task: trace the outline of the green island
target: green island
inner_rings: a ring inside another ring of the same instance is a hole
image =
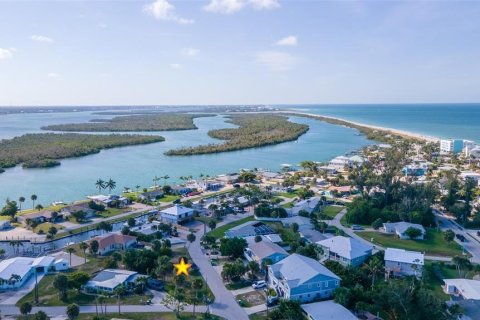
[[[45,133],[38,134],[27,134],[9,139],[0,140],[0,174],[3,168],[13,167],[21,163],[24,168],[39,168],[50,167],[60,165],[59,159],[84,156],[100,152],[103,149],[107,149],[117,147],[152,143],[164,141],[164,138],[160,136],[142,135],[123,135],[117,134],[103,135],[85,134],[67,133],[63,134]]]
[[[209,131],[208,135],[213,138],[226,141],[221,144],[211,144],[192,147],[186,147],[169,151],[164,154],[174,156],[179,156],[214,153],[233,151],[270,145],[295,140],[309,130],[308,125],[301,124],[290,122],[287,117],[281,115],[263,114],[240,114],[236,115],[230,115],[228,122],[240,127],[238,128],[233,128],[213,130]]]
[[[193,122],[193,118],[213,116],[212,114],[184,114],[167,113],[163,114],[140,114],[125,116],[118,116],[111,119],[94,119],[86,123],[76,123],[43,126],[41,130],[57,131],[80,132],[124,132],[147,131],[163,131],[186,130],[197,129]]]

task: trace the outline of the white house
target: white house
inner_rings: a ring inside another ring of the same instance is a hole
[[[28,280],[32,276],[36,274],[43,274],[49,272],[61,271],[68,270],[70,267],[69,263],[63,259],[56,259],[51,256],[44,256],[36,258],[22,257],[18,257],[4,260],[0,262],[0,279],[5,280],[0,282],[0,289],[16,289],[22,287]]]
[[[412,251],[408,251],[403,249],[387,248],[385,251],[384,261],[385,259],[385,271],[387,277],[394,276],[413,276],[420,277],[422,273],[424,264],[424,254],[420,252]]]
[[[444,287],[443,285],[444,292],[448,294],[462,297],[463,299],[480,300],[480,281],[476,280],[466,279],[461,278],[459,279],[444,279]]]
[[[137,242],[136,237],[128,235],[124,235],[120,233],[110,233],[98,236],[91,239],[90,241],[96,240],[99,244],[98,249],[98,254],[103,255],[107,254],[113,251],[125,250],[133,246]]]
[[[417,240],[421,240],[425,239],[426,231],[422,225],[406,222],[397,222],[395,223],[384,223],[383,226],[384,232],[387,233],[392,234],[396,234],[399,238],[404,239],[410,239],[408,235],[404,234],[409,228],[413,228],[417,229],[421,231],[421,235],[415,238]]]
[[[93,279],[89,281],[85,284],[84,289],[88,292],[99,292],[103,291],[112,292],[119,286],[122,285],[126,287],[127,289],[134,285],[137,278],[141,276],[141,275],[134,271],[123,270],[117,269],[105,269],[98,273]]]
[[[351,313],[348,309],[341,305],[331,300],[327,300],[329,301],[324,301],[306,304],[300,305],[303,311],[309,320],[357,320],[358,318]]]
[[[174,206],[161,210],[160,213],[161,220],[168,223],[172,223],[179,224],[192,219],[194,214],[194,209],[190,208],[184,206],[179,204],[175,204]]]
[[[344,171],[345,166],[350,166],[351,164],[351,162],[349,158],[345,156],[339,156],[337,157],[336,157],[329,162],[329,167],[333,168],[338,171]]]
[[[301,302],[308,302],[317,299],[322,299],[331,297],[336,288],[340,287],[340,278],[335,274],[329,270],[317,260],[297,254],[292,254],[286,258],[268,267],[268,282],[270,287],[276,290],[279,297],[292,300],[298,300]]]
[[[362,264],[368,257],[372,255],[373,246],[365,244],[356,239],[342,236],[337,236],[316,242],[316,244],[323,249],[323,258],[336,261],[345,266],[349,265],[358,266]]]
[[[291,215],[298,215],[301,211],[305,211],[309,214],[310,214],[316,209],[320,202],[321,198],[319,197],[314,197],[307,199],[296,202],[293,207],[287,210],[290,216]]]

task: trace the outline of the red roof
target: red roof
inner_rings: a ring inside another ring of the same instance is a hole
[[[95,237],[91,240],[97,240],[99,244],[99,250],[101,250],[110,246],[113,244],[121,244],[125,245],[127,243],[131,241],[135,241],[136,237],[133,236],[114,233],[109,234]]]

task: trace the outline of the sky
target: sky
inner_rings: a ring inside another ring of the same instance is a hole
[[[480,1],[300,1],[264,0],[152,1],[0,1],[0,106],[81,105],[275,104],[480,102]]]

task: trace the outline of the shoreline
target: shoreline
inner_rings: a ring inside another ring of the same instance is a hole
[[[284,110],[285,111],[277,111],[276,113],[313,118],[322,121],[329,122],[328,120],[337,122],[333,124],[342,125],[353,128],[363,128],[373,130],[377,130],[411,139],[419,140],[427,142],[438,143],[441,139],[437,137],[426,135],[419,134],[403,130],[385,127],[373,125],[366,124],[358,122],[335,117],[321,115],[317,114]]]

